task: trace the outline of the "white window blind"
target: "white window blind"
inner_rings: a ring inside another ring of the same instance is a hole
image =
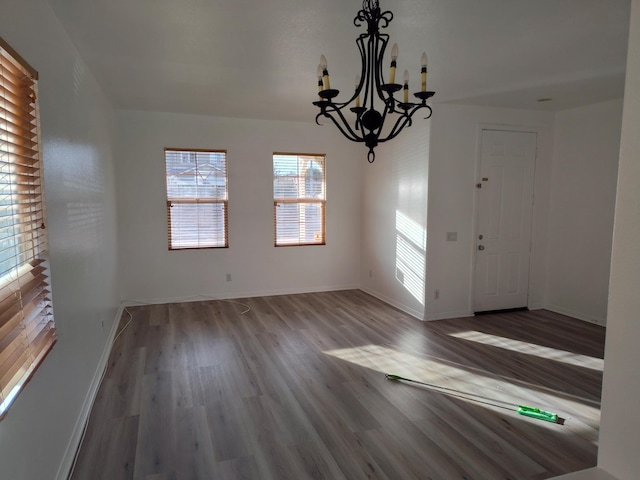
[[[299,154],[273,153],[274,188],[274,220],[275,246],[314,245],[325,245],[326,174],[325,155],[317,154]]]
[[[167,194],[168,240],[170,250],[187,249],[224,248],[228,247],[228,199],[226,151],[165,149]]]
[[[42,173],[39,155],[39,144],[37,96],[37,73],[0,38],[0,419],[5,413],[53,346],[56,339],[48,278],[47,243],[43,202]]]

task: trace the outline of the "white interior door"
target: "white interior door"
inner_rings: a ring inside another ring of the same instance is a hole
[[[474,290],[474,312],[524,307],[528,304],[529,270],[533,205],[533,192],[537,137],[537,133],[491,130],[482,130],[481,142],[480,177],[478,181],[477,227]]]

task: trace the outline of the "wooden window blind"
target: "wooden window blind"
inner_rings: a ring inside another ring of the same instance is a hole
[[[165,149],[167,196],[168,240],[170,250],[189,249],[228,248],[228,197],[226,151],[214,150],[195,150]]]
[[[5,415],[8,409],[55,343],[56,339],[48,278],[49,273],[43,199],[42,173],[39,155],[39,144],[37,94],[37,74],[0,38],[0,418]]]
[[[326,188],[326,172],[325,155],[319,154],[299,154],[273,153],[274,188],[274,224],[275,246],[324,245],[326,241],[325,228]]]

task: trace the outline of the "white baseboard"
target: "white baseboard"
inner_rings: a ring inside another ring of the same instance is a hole
[[[61,462],[56,476],[56,480],[67,480],[69,476],[76,454],[81,442],[86,423],[87,423],[102,379],[103,373],[107,366],[114,340],[125,306],[121,304],[117,311],[111,330],[109,334],[86,396],[79,415],[77,419],[70,439]]]
[[[149,304],[154,305],[170,303],[179,303],[212,300],[221,300],[245,298],[262,297],[282,295],[288,295],[323,292],[361,289],[360,285],[343,285],[343,286],[300,288],[294,288],[244,292],[221,292],[209,294],[205,293],[185,296],[167,297],[160,297],[123,300],[123,306],[133,306],[145,304]]]
[[[389,304],[414,317],[419,320],[424,321],[424,312],[416,310],[378,292],[369,288],[360,285],[359,289]]]
[[[428,313],[426,320],[429,321],[442,320],[449,319],[471,317],[475,315],[467,310],[456,311],[436,313]]]
[[[555,477],[551,480],[616,480],[616,478],[611,475],[607,472],[602,469],[595,467],[597,468],[593,468],[561,476]]]
[[[602,326],[606,326],[606,318],[596,318],[587,314],[562,307],[555,305],[545,305],[544,309],[584,321],[590,323]]]

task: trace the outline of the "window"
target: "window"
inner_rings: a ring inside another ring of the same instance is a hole
[[[48,278],[49,274],[46,233],[44,219],[42,173],[39,155],[39,144],[37,94],[37,73],[27,64],[0,38],[0,419],[5,413],[53,346],[56,340]]]
[[[228,247],[228,199],[226,157],[226,151],[165,149],[167,193],[168,239],[170,250],[187,249],[222,248]]]
[[[325,245],[326,172],[324,155],[273,153],[274,188],[274,218],[275,246],[312,245]]]

